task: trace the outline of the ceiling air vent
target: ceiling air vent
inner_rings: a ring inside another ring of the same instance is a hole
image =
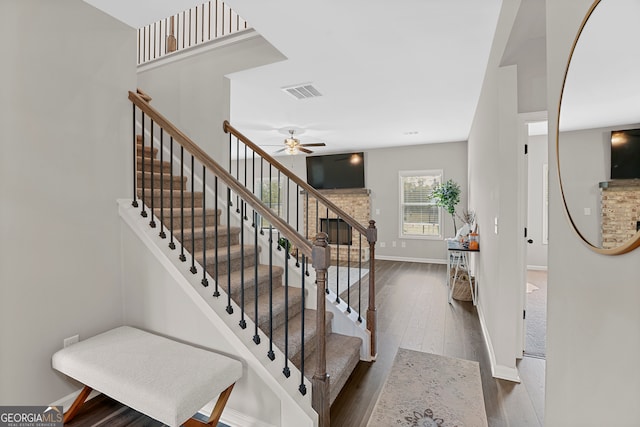
[[[323,95],[310,83],[308,84],[301,84],[282,88],[282,90],[297,99],[305,99],[318,97]]]

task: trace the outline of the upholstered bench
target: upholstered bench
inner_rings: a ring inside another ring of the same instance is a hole
[[[56,352],[51,359],[53,368],[84,384],[84,388],[64,416],[65,424],[74,417],[90,393],[94,389],[138,411],[170,426],[216,425],[235,383],[242,376],[242,363],[225,356],[159,336],[131,327],[123,326],[82,341]],[[191,418],[195,413],[219,395],[218,400],[207,424]]]

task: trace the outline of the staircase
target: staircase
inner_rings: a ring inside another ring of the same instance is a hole
[[[149,217],[151,226],[162,230],[182,261],[191,262],[194,275],[206,265],[203,282],[204,286],[217,285],[214,297],[225,298],[218,290],[223,290],[237,306],[242,307],[244,316],[255,321],[259,330],[254,336],[254,342],[246,345],[255,345],[263,339],[271,340],[274,346],[288,356],[290,362],[311,381],[319,358],[317,354],[317,311],[303,306],[307,290],[285,284],[283,267],[264,262],[268,254],[262,254],[259,246],[241,240],[242,233],[253,235],[251,221],[242,221],[239,215],[235,220],[241,226],[231,226],[230,221],[234,211],[205,207],[205,191],[193,191],[193,179],[183,175],[184,169],[176,173],[176,164],[166,160],[171,156],[151,144],[149,136],[136,136],[136,196],[142,203],[141,214]],[[362,342],[360,338],[332,332],[333,312],[327,311],[325,324],[326,338],[326,364],[329,377],[329,405],[333,403],[360,359]],[[206,280],[208,274],[213,280],[213,284]],[[238,328],[247,328],[246,324],[240,324]],[[285,364],[284,375],[289,375]],[[275,241],[268,245],[278,245]]]

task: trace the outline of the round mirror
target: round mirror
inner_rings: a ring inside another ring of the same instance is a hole
[[[575,231],[590,248],[599,253],[613,255],[629,252],[640,245],[640,133],[640,25],[636,22],[640,12],[640,0],[597,0],[589,10],[574,43],[566,73],[560,103],[557,142],[556,147],[561,190],[566,212]]]

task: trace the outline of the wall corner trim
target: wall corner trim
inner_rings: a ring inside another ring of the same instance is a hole
[[[482,307],[479,303],[477,306],[478,315],[484,340],[490,359],[491,372],[493,377],[495,378],[509,381],[519,383],[521,382],[517,367],[510,367],[502,365],[497,365],[490,336],[486,324],[483,312]]]

